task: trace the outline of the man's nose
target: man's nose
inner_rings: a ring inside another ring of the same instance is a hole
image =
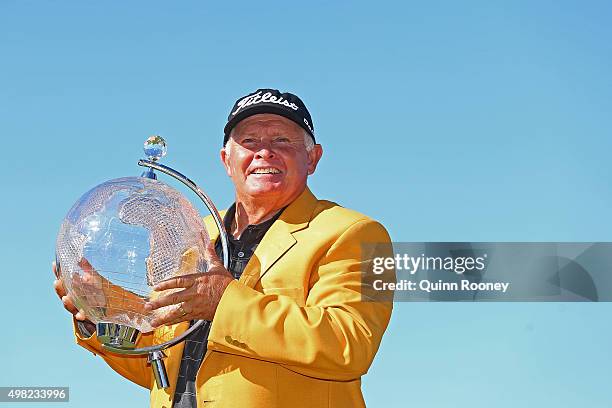
[[[260,147],[255,154],[256,159],[271,159],[275,157],[275,153],[274,152],[269,145],[266,144],[261,146]]]

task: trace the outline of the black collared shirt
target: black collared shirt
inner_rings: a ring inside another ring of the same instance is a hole
[[[210,329],[210,322],[206,322],[202,327],[190,335],[185,344],[177,381],[173,408],[197,408],[195,379],[206,351],[207,340]],[[239,279],[247,264],[266,233],[272,225],[280,216],[283,210],[280,210],[274,217],[262,223],[248,226],[237,240],[228,232],[229,262],[229,270],[235,279]],[[226,231],[231,231],[235,215],[235,203],[228,210],[223,220]],[[216,253],[221,259],[222,251],[221,239],[217,239],[215,246]]]

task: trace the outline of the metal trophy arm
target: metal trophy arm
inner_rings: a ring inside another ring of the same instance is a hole
[[[151,364],[158,388],[168,388],[169,384],[163,359],[165,355],[163,350],[177,344],[203,325],[207,321],[199,320],[178,337],[157,345],[140,348],[122,348],[120,338],[127,338],[134,344],[138,333],[133,333],[123,326],[104,323],[98,323],[98,338],[102,337],[110,339],[110,343],[103,343],[102,347],[106,350],[119,354],[132,355],[148,354],[148,362]],[[153,136],[145,141],[145,152],[151,160],[139,160],[138,165],[147,168],[141,176],[153,179],[157,178],[153,170],[157,170],[174,178],[190,188],[204,203],[212,215],[220,234],[222,249],[222,258],[225,269],[229,268],[228,238],[220,214],[206,193],[193,181],[179,172],[167,166],[155,162],[165,155],[166,143],[160,136]]]
[[[220,232],[220,236],[223,252],[223,263],[225,268],[229,268],[229,263],[228,240],[222,220],[218,211],[206,194],[197,184],[179,172],[167,166],[156,163],[153,161],[141,159],[137,162],[139,166],[148,167],[162,172],[171,176],[180,181],[194,191],[207,207],[211,213]],[[205,320],[200,320],[179,336],[168,341],[158,345],[135,349],[120,348],[105,344],[102,346],[107,350],[122,354],[130,355],[143,354],[160,350],[173,346],[180,342],[203,324]]]
[[[154,161],[141,159],[137,165],[157,170],[169,175],[181,182],[191,189],[204,203],[212,215],[216,225],[219,230],[222,245],[223,255],[223,263],[225,268],[229,268],[228,237],[221,217],[213,203],[203,190],[194,182],[179,172],[167,166],[159,164]]]

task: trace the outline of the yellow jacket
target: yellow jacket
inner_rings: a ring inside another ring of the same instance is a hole
[[[230,283],[223,295],[217,309],[208,339],[208,349],[196,378],[198,406],[224,408],[277,407],[306,408],[329,407],[364,407],[360,377],[368,371],[391,315],[392,303],[361,301],[361,270],[368,262],[362,259],[362,243],[390,243],[389,236],[382,225],[361,214],[328,201],[319,201],[307,188],[283,213],[266,233],[239,280]],[[99,355],[117,372],[133,382],[151,390],[151,407],[171,407],[173,395],[183,350],[183,342],[168,349],[165,361],[171,386],[167,391],[156,387],[146,356],[123,356],[104,351],[95,336],[84,338],[75,330],[78,344]],[[138,347],[162,343],[186,330],[188,323],[184,322],[140,336]],[[209,219],[207,223],[212,241],[219,236],[214,225]],[[379,253],[371,256],[392,256],[385,245]]]

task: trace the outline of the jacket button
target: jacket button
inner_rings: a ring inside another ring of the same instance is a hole
[[[233,339],[229,336],[225,336],[226,343],[227,342],[231,344],[233,344]]]
[[[241,347],[239,346],[243,343],[238,342],[240,341],[234,340],[233,339],[232,343],[234,346]]]

